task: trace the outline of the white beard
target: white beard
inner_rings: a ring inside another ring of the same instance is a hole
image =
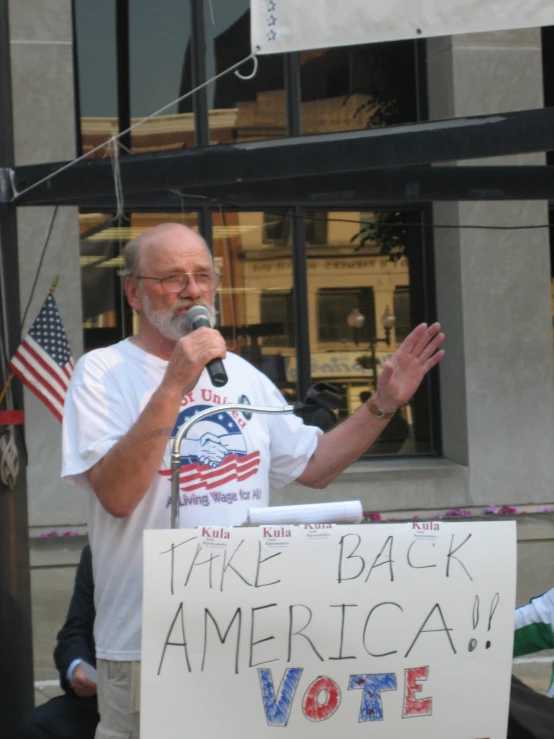
[[[184,307],[189,308],[195,305],[200,305],[204,307],[208,310],[210,319],[210,324],[213,328],[216,324],[216,312],[214,306],[202,299],[192,302],[188,300],[182,300],[176,299],[174,303],[166,310],[151,310],[149,298],[144,294],[141,295],[142,305],[142,311],[144,315],[153,326],[165,337],[171,340],[176,341],[184,336],[188,335],[191,331],[186,323],[186,314],[180,314],[176,312]]]

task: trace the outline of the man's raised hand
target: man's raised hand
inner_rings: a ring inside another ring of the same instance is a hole
[[[384,363],[383,369],[377,380],[377,390],[374,400],[384,411],[393,411],[408,402],[417,390],[426,374],[441,361],[445,352],[440,347],[446,336],[440,332],[440,323],[435,323],[430,326],[426,324],[419,324],[405,339],[391,358]]]

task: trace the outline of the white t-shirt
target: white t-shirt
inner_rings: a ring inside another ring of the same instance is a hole
[[[97,656],[102,659],[121,660],[140,660],[142,589],[142,532],[146,529],[171,528],[171,486],[170,463],[171,441],[167,446],[158,473],[146,495],[128,518],[115,518],[103,508],[83,473],[101,459],[130,429],[163,379],[168,362],[145,352],[127,339],[113,346],[93,351],[83,356],[76,365],[68,390],[64,407],[62,476],[87,490],[89,535],[93,556],[96,613],[95,634]],[[180,527],[184,528],[202,525],[240,525],[245,521],[249,507],[269,505],[269,487],[282,487],[300,476],[316,448],[320,429],[303,425],[301,420],[291,415],[266,415],[220,412],[192,426],[182,446]],[[282,395],[267,377],[236,355],[229,353],[225,361],[229,381],[222,389],[214,388],[205,369],[193,391],[184,396],[174,431],[191,415],[211,406],[237,402],[276,407],[287,404]]]

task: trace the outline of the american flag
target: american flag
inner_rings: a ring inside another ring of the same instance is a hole
[[[249,454],[240,456],[236,454],[228,455],[215,469],[198,463],[182,465],[180,469],[180,489],[185,492],[190,492],[202,489],[210,490],[236,480],[241,482],[256,474],[260,465],[260,452],[258,451]],[[167,477],[171,476],[171,470],[160,470],[159,475]]]
[[[39,313],[12,359],[9,365],[12,372],[18,375],[26,386],[43,402],[60,422],[62,421],[64,401],[67,388],[74,366],[69,345],[53,295],[49,294]]]

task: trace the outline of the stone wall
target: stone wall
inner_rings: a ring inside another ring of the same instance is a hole
[[[66,160],[75,157],[75,132],[72,25],[70,0],[11,0],[9,5],[16,165]],[[61,425],[33,394],[25,389],[25,431],[27,451],[29,456],[27,474],[29,521],[31,528],[82,524],[85,520],[84,496],[76,494],[74,488],[60,481],[61,445]],[[81,299],[78,222],[76,208],[59,208],[25,324],[25,330],[35,318],[55,277],[60,276],[55,297],[75,359],[82,354]],[[54,209],[50,207],[21,207],[18,211],[20,282],[22,314],[27,304]]]

